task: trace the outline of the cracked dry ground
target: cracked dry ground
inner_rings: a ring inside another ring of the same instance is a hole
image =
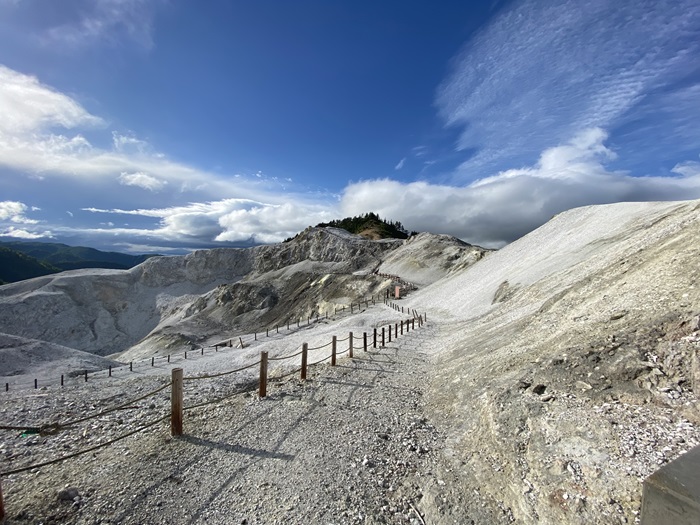
[[[223,524],[362,523],[422,523],[419,511],[422,495],[419,488],[432,478],[431,468],[445,440],[424,414],[423,390],[429,379],[429,356],[438,329],[429,323],[381,349],[355,350],[355,359],[340,358],[335,368],[326,364],[312,367],[305,383],[294,376],[268,383],[268,397],[260,400],[254,392],[238,394],[226,401],[185,412],[185,436],[172,440],[166,423],[96,452],[3,480],[9,523],[157,523],[178,524],[201,523]],[[74,487],[80,495],[73,501],[59,501],[56,493],[66,487]],[[167,410],[167,396],[160,395],[157,404]]]

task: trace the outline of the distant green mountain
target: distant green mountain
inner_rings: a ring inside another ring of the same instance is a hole
[[[8,283],[59,272],[60,269],[47,263],[17,251],[0,246],[0,284]]]
[[[0,246],[4,258],[0,260],[0,281],[11,282],[66,270],[90,268],[128,269],[141,263],[153,255],[132,255],[115,252],[106,252],[86,247],[75,247],[59,243],[50,243],[31,241],[0,241]]]

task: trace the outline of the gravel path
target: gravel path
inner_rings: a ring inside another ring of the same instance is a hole
[[[423,523],[418,511],[422,496],[419,487],[431,481],[431,470],[445,439],[426,416],[423,392],[429,379],[437,328],[429,323],[381,349],[355,352],[354,360],[343,356],[335,368],[324,364],[313,367],[305,383],[293,376],[270,382],[267,398],[260,400],[255,392],[241,392],[223,402],[185,411],[185,437],[171,439],[167,421],[106,448],[67,461],[2,479],[9,523],[183,523],[243,524],[302,523]],[[3,471],[80,450],[112,438],[168,413],[169,388],[137,404],[139,410],[118,411],[53,436],[14,436],[2,442]],[[6,423],[75,418],[87,397],[93,396],[92,412],[131,399],[164,383],[163,377],[140,377],[113,384],[98,382],[78,388],[6,395],[1,418]],[[214,397],[231,385],[227,377],[187,384],[185,406]]]

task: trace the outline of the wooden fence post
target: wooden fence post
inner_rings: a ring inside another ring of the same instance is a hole
[[[366,352],[367,352],[368,346],[368,342],[367,333],[365,332],[363,332],[363,351]]]
[[[268,355],[268,351],[261,351],[260,358],[260,366],[259,389],[259,397],[262,398],[266,397],[267,381],[267,373]]]
[[[353,358],[353,334],[351,331],[349,334],[349,357],[352,358]]]
[[[411,326],[412,324],[411,329],[414,330],[415,330],[415,318],[412,318],[411,321]]]
[[[400,322],[400,334],[403,335],[404,333],[404,322],[402,319]]]
[[[377,329],[376,326],[373,330],[373,348],[377,349]]]
[[[2,493],[2,488],[0,483],[0,523],[4,523],[5,515],[4,503]]]
[[[395,334],[394,332],[395,339],[398,339],[398,323],[395,323],[394,328]]]
[[[382,348],[385,347],[385,327],[382,327],[381,345]]]
[[[176,368],[172,370],[171,413],[171,436],[178,436],[182,435],[183,429],[183,368]]]
[[[301,360],[301,369],[300,380],[306,380],[307,374],[308,352],[308,343],[303,343],[302,347]]]
[[[391,325],[389,325],[388,330],[388,342],[391,343],[392,341],[392,329]]]
[[[337,336],[334,335],[332,338],[332,345],[331,362],[331,366],[336,366],[337,343]]]

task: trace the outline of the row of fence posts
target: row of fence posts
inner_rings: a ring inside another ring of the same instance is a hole
[[[184,395],[183,393],[184,375],[182,368],[176,368],[171,371],[171,436],[181,436],[183,432]],[[260,356],[259,383],[258,392],[259,398],[267,397],[268,363],[268,351],[261,351]],[[409,328],[415,331],[415,323],[418,318],[419,328],[427,319],[427,314],[419,315],[414,311],[414,317],[394,324],[393,329],[395,338],[399,337],[399,325],[401,335],[404,335],[404,325],[408,334]],[[308,365],[308,343],[302,343],[300,379],[306,381]],[[337,336],[333,335],[331,346],[331,366],[336,366],[337,356]],[[348,342],[348,353],[350,358],[354,357],[354,333],[349,331]],[[5,514],[1,482],[0,484],[0,524],[5,522]],[[363,331],[363,351],[368,351],[368,333]],[[378,342],[378,330],[375,326],[373,333],[373,347],[377,348]],[[385,346],[385,328],[384,325],[381,329],[381,347]],[[392,325],[388,326],[388,342],[392,342]]]
[[[172,369],[171,419],[171,435],[176,436],[182,435],[183,419],[183,368]],[[415,324],[417,319],[419,327],[424,323],[427,316],[421,315],[389,326],[387,331],[385,326],[381,327],[381,341],[379,337],[378,329],[374,327],[372,345],[376,349],[379,343],[383,348],[387,340],[385,336],[388,332],[388,343],[392,342],[392,330],[395,339],[404,334],[404,328],[407,334],[411,330],[415,330]],[[264,399],[267,395],[268,373],[268,351],[260,351],[258,397]],[[300,377],[302,381],[307,379],[308,359],[308,343],[302,343]],[[333,336],[331,346],[331,366],[336,366],[337,358],[337,336]],[[354,358],[354,333],[349,331],[348,340],[348,358]],[[363,332],[363,351],[367,353],[369,344],[368,332]]]
[[[220,347],[233,347],[233,338],[227,341],[216,343],[209,348],[213,347],[217,353]],[[354,314],[354,308],[357,307],[358,311],[362,308],[362,300],[356,304],[350,303],[350,312]],[[375,297],[364,300],[365,308],[369,306],[370,301],[375,304]],[[88,383],[88,378],[89,370],[84,370],[84,381]],[[109,364],[108,371],[108,377],[112,377],[113,367]],[[240,348],[244,348],[244,343],[242,337],[238,336]],[[129,372],[133,372],[134,361],[129,361]],[[60,386],[64,386],[65,380],[63,373],[60,377]],[[155,367],[155,361],[156,357],[152,355],[151,360],[151,367]],[[10,388],[10,382],[5,382],[5,391],[8,392]],[[34,378],[34,389],[38,389],[38,379]],[[205,347],[200,347],[200,355],[204,355]],[[171,355],[167,354],[167,363],[171,363]],[[270,329],[266,327],[266,337],[269,337]],[[297,328],[300,328],[301,319],[297,319]],[[307,324],[309,324],[313,316],[307,317]],[[290,330],[290,321],[287,319],[287,329]],[[317,323],[320,319],[320,314],[316,314],[316,319]],[[187,359],[188,351],[184,351],[184,359]],[[254,334],[254,341],[257,341],[257,330]],[[275,327],[277,333],[279,333],[279,323]],[[335,307],[335,315],[337,315],[339,309]],[[345,311],[346,307],[343,305],[341,312]],[[325,319],[328,319],[328,314],[326,311]]]
[[[182,435],[183,417],[183,368],[174,368],[172,372],[171,417],[171,435],[176,436]],[[267,369],[268,355],[267,351],[261,351],[260,363],[259,397],[266,397],[267,389]],[[302,349],[301,380],[305,380],[308,360],[308,344],[304,343]],[[332,345],[331,366],[336,366],[337,337],[333,336]],[[419,317],[414,309],[414,318],[405,322],[408,332],[408,323],[412,321],[414,329],[416,316],[419,321],[419,327],[427,318],[427,313]],[[0,524],[4,522],[5,514],[1,483],[0,486]],[[213,344],[216,353],[220,347],[233,347],[232,338],[227,342]],[[349,358],[353,358],[353,333],[349,332]],[[394,279],[409,286],[414,287],[411,283],[403,281],[397,276],[385,274],[378,275]],[[377,328],[374,328],[373,339],[373,347],[377,348],[378,338]],[[367,332],[363,334],[363,350],[367,352]],[[381,345],[385,347],[385,327],[382,327],[381,336]],[[389,304],[390,290],[386,290],[385,304]],[[394,324],[395,338],[398,337],[398,323]],[[88,370],[84,370],[84,381],[88,382]],[[60,378],[60,385],[64,386],[65,379],[63,373]],[[108,366],[108,376],[112,377],[112,365]],[[388,342],[391,342],[391,326],[389,326],[388,335]],[[155,367],[155,356],[151,356],[151,366]],[[38,379],[34,378],[34,389],[38,389]],[[133,372],[133,361],[129,361],[129,370]],[[240,348],[244,347],[243,339],[239,336]],[[354,304],[350,303],[350,313],[354,313]],[[5,392],[9,391],[9,382],[5,383]],[[400,322],[402,336],[403,335],[404,321]],[[374,294],[371,299],[372,305],[376,304]],[[171,362],[171,355],[167,354],[167,363]],[[266,328],[266,337],[269,337],[270,328]],[[358,312],[362,305],[361,301],[357,303]],[[392,307],[398,311],[398,306],[391,302]],[[369,300],[365,299],[365,306],[369,307]],[[316,314],[316,322],[320,320],[320,315]],[[309,325],[312,316],[308,316],[307,323]],[[290,324],[288,319],[286,327],[289,331]],[[254,334],[254,340],[257,341],[257,330]],[[204,355],[204,347],[201,347],[201,355]],[[184,359],[187,359],[187,351],[184,351]],[[335,308],[334,315],[338,314],[338,308]],[[275,328],[279,334],[279,323]],[[324,316],[328,320],[328,311]],[[297,320],[298,329],[301,321]],[[403,305],[400,312],[404,313]],[[344,304],[341,312],[345,311]]]

